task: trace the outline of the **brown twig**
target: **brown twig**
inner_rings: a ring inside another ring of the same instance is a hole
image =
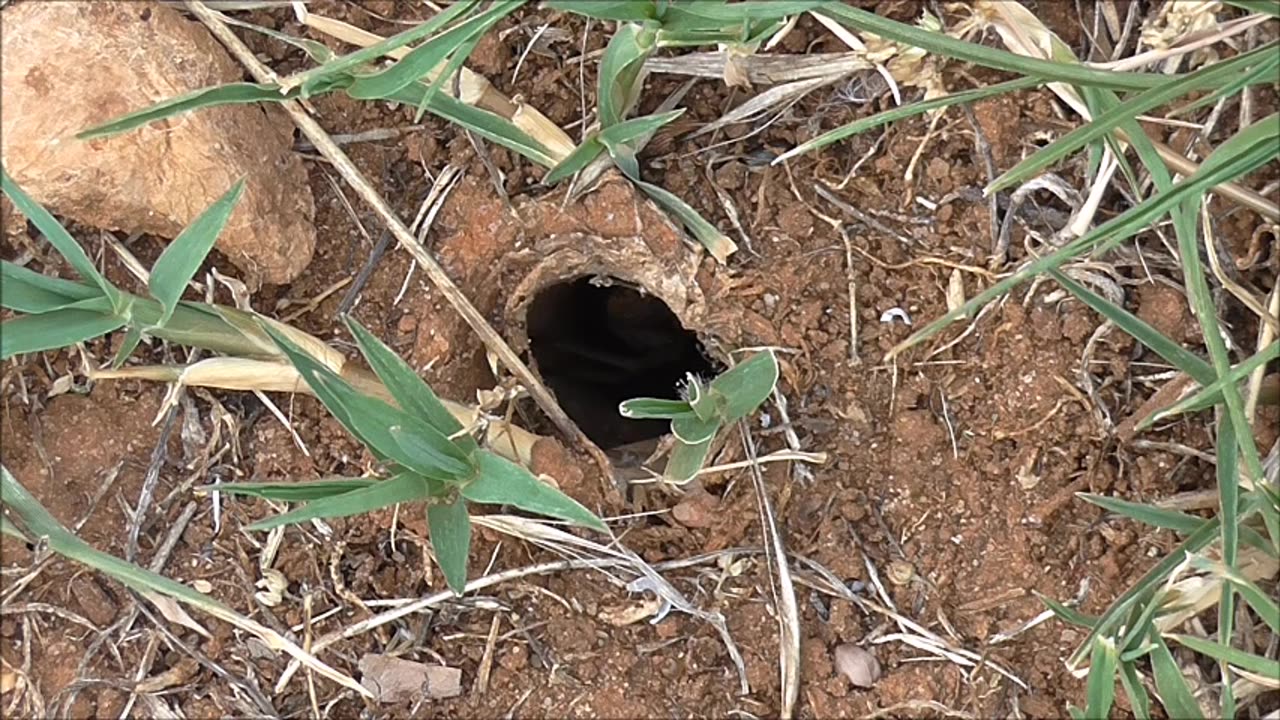
[[[295,101],[282,101],[281,105],[308,139],[387,226],[398,242],[417,262],[450,304],[462,317],[486,346],[521,383],[545,414],[566,438],[583,443],[589,442],[560,406],[546,386],[536,377],[508,344],[493,328],[436,261],[417,240],[377,191],[317,122]],[[219,16],[198,0],[188,0],[187,7],[248,70],[260,82],[271,82],[273,74],[223,22]]]

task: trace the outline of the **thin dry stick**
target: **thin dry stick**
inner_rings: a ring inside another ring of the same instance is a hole
[[[339,631],[327,634],[313,642],[312,653],[317,654],[335,643],[370,631],[402,618],[455,599],[457,595],[451,590],[445,590],[416,600],[357,622]],[[469,581],[463,589],[464,595],[514,579],[575,569],[605,569],[629,565],[624,558],[603,558],[599,559],[578,559],[548,562],[510,570],[486,576]],[[275,686],[274,693],[279,694],[300,667],[299,662],[294,658],[282,673]]]
[[[849,365],[853,366],[860,365],[861,361],[858,352],[858,336],[857,295],[857,282],[854,274],[853,245],[847,229],[841,224],[837,224],[837,229],[841,236],[845,251],[848,303],[848,310],[850,330],[849,353]]]
[[[470,302],[444,270],[416,239],[376,190],[350,160],[342,149],[334,143],[323,128],[295,101],[282,101],[281,105],[315,147],[339,172],[347,182],[385,223],[401,246],[413,257],[450,304],[463,318],[485,345],[521,383],[545,414],[566,438],[584,444],[589,442],[559,405],[552,394]],[[188,0],[187,6],[249,71],[260,82],[270,82],[273,74],[226,26],[219,17],[199,0]]]
[[[487,692],[501,620],[501,615],[496,613],[492,617],[490,629],[486,639],[485,647],[472,691],[472,695],[478,697],[483,695]]]
[[[1276,330],[1280,325],[1272,313],[1268,312],[1262,299],[1227,275],[1222,266],[1221,257],[1208,205],[1204,203],[1201,207],[1202,233],[1204,240],[1206,252],[1212,272],[1226,291],[1232,295],[1254,313],[1258,315],[1262,324]]]
[[[757,504],[768,551],[765,556],[776,577],[776,583],[770,583],[773,590],[779,625],[779,656],[782,693],[780,715],[784,720],[793,717],[795,704],[798,697],[800,677],[800,632],[799,613],[786,551],[776,520],[759,465],[754,463],[750,467],[756,494]],[[749,459],[756,458],[756,449],[745,421],[739,421],[738,425],[744,449]]]
[[[1246,403],[1245,414],[1246,418],[1254,418],[1266,370],[1265,364],[1255,369],[1250,375]],[[1256,349],[1259,353],[1274,340],[1277,334],[1273,324],[1265,323],[1260,325]],[[1267,311],[1272,318],[1280,317],[1280,276],[1273,280],[1273,288],[1270,295]]]
[[[165,461],[168,441],[174,426],[179,406],[175,403],[168,412],[159,439],[153,451],[137,504],[131,517],[125,552],[125,560],[133,562],[137,553],[140,531],[147,512],[151,504],[161,468]]]
[[[314,593],[307,593],[304,599],[304,625],[305,629],[304,636],[303,651],[310,653],[313,639],[312,625],[313,619],[313,601]],[[314,719],[319,720],[323,717],[319,709],[314,680],[313,670],[307,669],[307,683],[308,695]]]

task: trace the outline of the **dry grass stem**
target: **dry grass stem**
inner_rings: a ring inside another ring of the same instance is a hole
[[[766,558],[771,571],[771,588],[779,626],[779,655],[781,694],[780,716],[785,720],[793,717],[799,690],[801,633],[798,607],[787,554],[759,464],[755,463],[756,449],[745,421],[739,420],[738,427],[743,447],[749,461],[758,510],[766,543]],[[781,398],[775,387],[775,397]]]
[[[745,72],[748,80],[753,84],[774,85],[818,78],[839,77],[855,72],[874,68],[861,52],[799,55],[751,55],[735,58],[734,62]],[[728,56],[727,52],[694,52],[671,57],[650,57],[644,66],[649,72],[715,79],[723,79]]]

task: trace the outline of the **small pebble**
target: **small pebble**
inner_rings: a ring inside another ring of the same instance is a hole
[[[871,688],[881,676],[882,672],[880,664],[872,653],[854,644],[843,644],[835,647],[834,658],[834,664],[837,671],[844,675],[855,687],[864,688]]]

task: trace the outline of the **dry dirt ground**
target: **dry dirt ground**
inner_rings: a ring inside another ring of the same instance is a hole
[[[1099,611],[1175,544],[1175,536],[1104,516],[1072,495],[1087,490],[1145,502],[1212,485],[1212,467],[1185,449],[1212,445],[1202,421],[1191,419],[1127,441],[1108,429],[1131,417],[1163,379],[1161,361],[1077,303],[1025,288],[987,312],[961,340],[964,325],[886,365],[879,358],[912,328],[880,320],[885,309],[901,308],[918,324],[942,314],[953,270],[971,293],[988,284],[993,221],[978,191],[988,178],[979,148],[987,144],[997,172],[1070,127],[1044,92],[1018,94],[950,111],[930,137],[926,120],[905,121],[774,168],[767,160],[816,132],[886,106],[887,94],[862,104],[829,89],[811,95],[778,123],[748,138],[745,125],[688,141],[682,135],[744,99],[718,81],[700,81],[685,98],[688,114],[657,137],[641,158],[648,178],[691,202],[722,228],[733,227],[711,183],[727,192],[751,240],[724,268],[705,257],[698,271],[704,340],[721,348],[781,346],[783,395],[800,448],[829,455],[806,476],[782,462],[764,466],[764,477],[796,568],[802,627],[800,717],[864,717],[885,707],[889,716],[1057,717],[1083,698],[1083,683],[1063,668],[1083,634],[1053,619],[997,644],[1044,610],[1037,593]],[[239,529],[273,510],[260,501],[223,500],[216,528],[211,501],[182,489],[193,478],[284,480],[363,472],[373,461],[311,398],[276,397],[309,454],[252,394],[191,392],[169,429],[152,424],[165,388],[136,382],[84,384],[76,354],[48,353],[3,369],[3,461],[54,515],[99,549],[126,554],[132,508],[154,458],[160,458],[156,503],[140,530],[138,560],[148,562],[190,502],[197,506],[164,567],[172,578],[207,581],[217,598],[275,628],[299,628],[308,594],[318,634],[348,625],[384,608],[373,601],[424,596],[445,587],[429,562],[414,508],[334,521],[330,538],[309,526],[286,531],[275,565],[288,581],[283,601],[271,608],[255,599],[262,539]],[[605,515],[639,514],[614,525],[624,542],[652,564],[720,553],[667,575],[698,606],[723,613],[743,659],[751,693],[743,695],[726,647],[711,625],[676,611],[659,622],[614,623],[617,613],[645,599],[588,570],[529,576],[340,643],[322,657],[354,676],[360,655],[396,648],[403,657],[462,669],[464,694],[443,702],[366,708],[353,694],[316,678],[317,705],[331,717],[512,717],[769,717],[779,713],[778,633],[756,499],[745,469],[705,477],[678,521],[669,510],[683,498],[649,488],[612,503],[589,476],[565,487]],[[145,616],[127,624],[135,601],[117,583],[4,538],[4,592],[26,582],[0,618],[0,659],[25,672],[50,713],[114,718],[139,678],[158,678],[159,694],[134,710],[207,717],[244,713],[246,685],[266,695],[281,716],[308,716],[311,702],[305,672],[273,696],[285,660],[215,620],[210,639],[171,623],[163,636]],[[509,293],[543,238],[577,232],[605,238],[638,236],[687,254],[662,218],[614,181],[576,207],[537,186],[540,170],[500,149],[488,149],[511,201],[502,199],[469,141],[430,115],[402,136],[347,146],[352,157],[404,217],[411,217],[446,162],[465,170],[427,240],[446,268],[501,333],[507,331]],[[494,383],[482,346],[442,299],[394,246],[378,261],[353,313],[416,366],[441,394],[465,401]],[[308,162],[319,239],[313,263],[293,285],[263,287],[253,298],[254,309],[283,316],[304,307],[295,324],[351,349],[335,320],[341,289],[308,308],[307,303],[358,272],[379,240],[379,224],[357,204],[358,229],[322,161]],[[514,55],[540,23],[520,15],[499,25],[509,42],[482,42],[471,65],[509,94],[522,94],[562,127],[580,120],[581,21],[561,19],[562,34],[526,59],[517,85],[510,84]],[[900,613],[986,660],[966,668],[889,639],[892,623],[828,592],[802,557],[822,567],[857,594],[874,593],[873,566]],[[1174,269],[1152,262],[1153,283],[1130,252],[1116,262],[1129,307],[1155,326],[1197,342]],[[412,112],[330,95],[314,102],[323,126],[333,134],[410,126]],[[484,531],[473,546],[472,573],[493,572],[556,559],[554,554]],[[871,688],[856,688],[833,668],[834,648],[861,643],[876,654],[884,674]],[[315,10],[388,35],[397,28],[379,19],[404,9],[372,0],[361,3],[317,2]],[[1027,227],[1051,232],[1067,208],[1038,194],[1035,209],[1013,228],[1011,261],[1022,258]],[[786,52],[841,50],[831,35],[806,21],[783,44]],[[765,406],[772,422],[752,425],[761,454],[789,445],[775,406]],[[246,33],[245,39],[284,73],[300,66],[296,52]],[[1076,44],[1082,31],[1069,3],[1055,6],[1054,29]],[[649,112],[684,79],[651,77],[641,111]],[[1248,242],[1253,217],[1242,212],[1220,230],[1234,249]],[[286,11],[256,11],[250,21],[303,35]],[[487,688],[475,683],[492,627],[498,628]],[[859,363],[850,363],[850,283],[855,284]],[[6,218],[5,258],[33,245]],[[814,192],[819,182],[873,221],[860,220]],[[875,9],[903,21],[916,17],[917,4],[889,2]],[[517,419],[549,434],[533,406],[520,405]],[[162,245],[147,237],[134,245],[146,263]],[[735,436],[716,462],[743,459]],[[921,143],[928,144],[909,182],[904,173]],[[605,34],[588,33],[586,50],[603,48]],[[112,278],[129,287],[128,274],[108,260]],[[87,348],[100,361],[112,350],[105,341]],[[106,627],[113,633],[85,656]]]

